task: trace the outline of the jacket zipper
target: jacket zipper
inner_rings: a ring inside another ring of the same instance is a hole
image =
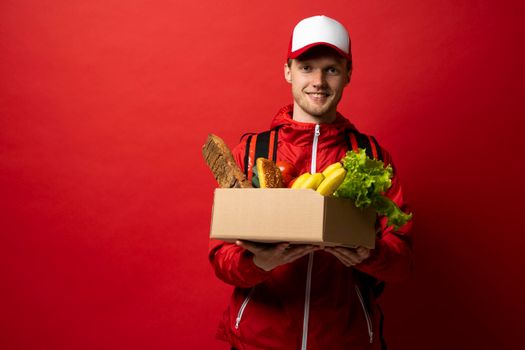
[[[303,328],[302,343],[301,350],[306,350],[307,348],[308,325],[309,319],[310,298],[311,282],[311,278],[313,263],[313,252],[309,254],[306,285],[305,296],[304,314],[303,321]]]
[[[311,169],[311,174],[314,174],[317,170],[316,163],[317,155],[318,139],[320,135],[320,124],[316,124],[314,134],[314,136],[312,148]]]
[[[250,300],[253,291],[253,287],[245,298],[238,312],[236,319],[235,325],[235,329],[238,329],[245,309],[247,305]]]
[[[373,343],[373,332],[371,319],[369,314],[365,306],[364,300],[360,290],[358,286],[356,285],[355,284],[355,289],[361,304],[367,323],[368,331],[370,342],[371,343]]]
[[[309,319],[310,299],[311,283],[311,279],[313,264],[313,260],[314,254],[313,252],[309,254],[305,294],[304,314],[303,319],[303,328],[302,343],[301,350],[306,350],[307,348],[308,327]],[[317,170],[316,163],[317,155],[318,139],[320,135],[320,125],[316,124],[315,128],[313,141],[312,148],[311,167],[310,171],[313,175]]]

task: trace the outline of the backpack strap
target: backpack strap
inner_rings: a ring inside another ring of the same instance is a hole
[[[365,149],[367,156],[371,158],[383,161],[383,153],[375,137],[366,135],[359,132],[355,130],[347,130],[347,141],[349,148],[358,153],[359,148]]]
[[[278,134],[278,127],[261,133],[249,135],[246,141],[246,148],[244,160],[244,172],[249,180],[251,181],[253,176],[253,168],[255,164],[255,160],[260,157],[266,158],[273,161],[276,161],[277,154]]]
[[[347,141],[349,148],[358,153],[359,148],[365,149],[367,156],[377,160],[384,161],[384,155],[375,137],[366,135],[354,130],[347,130]],[[373,297],[376,298],[381,295],[385,287],[385,282],[366,274],[355,270],[362,280],[371,290]],[[379,218],[376,218],[376,227],[379,222]]]

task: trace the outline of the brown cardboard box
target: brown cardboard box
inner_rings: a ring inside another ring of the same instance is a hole
[[[356,208],[351,200],[332,197],[325,197],[310,189],[289,189],[285,188],[273,189],[239,189],[219,188],[215,190],[210,237],[216,239],[232,242],[239,239],[261,242],[279,242],[306,243],[318,244],[324,246],[333,246],[337,245],[350,247],[361,246],[374,249],[375,241],[375,222],[376,214],[373,209],[362,209]]]

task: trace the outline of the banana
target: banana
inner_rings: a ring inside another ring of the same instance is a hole
[[[316,191],[324,196],[329,196],[333,194],[341,184],[345,178],[346,174],[346,170],[344,168],[340,168],[332,171],[329,176],[324,179],[318,187]]]
[[[300,188],[311,189],[316,190],[317,188],[324,179],[324,175],[321,173],[314,173],[305,180],[300,187]]]
[[[338,169],[342,168],[342,165],[339,161],[328,166],[322,173],[325,177],[325,178],[329,177],[332,172]]]
[[[302,184],[312,175],[308,172],[306,173],[304,173],[297,178],[292,185],[291,189],[296,189],[301,188]]]

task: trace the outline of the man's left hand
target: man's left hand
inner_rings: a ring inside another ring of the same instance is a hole
[[[324,250],[332,254],[340,260],[344,265],[350,267],[359,264],[370,256],[370,249],[363,247],[357,247],[356,249],[343,247],[325,247]]]

